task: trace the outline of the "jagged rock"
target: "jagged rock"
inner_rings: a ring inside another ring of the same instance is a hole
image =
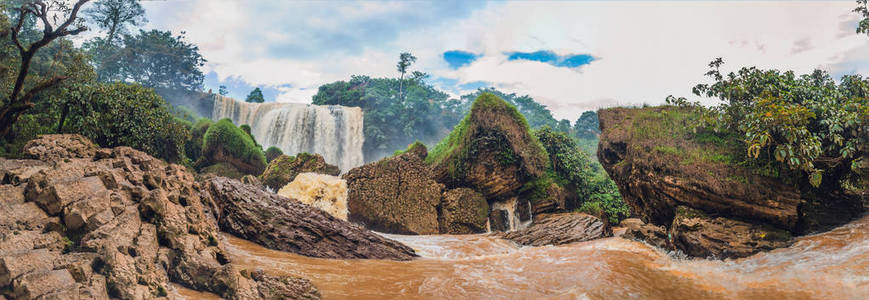
[[[339,176],[340,170],[336,166],[327,164],[324,158],[319,154],[300,153],[294,157],[286,155],[281,155],[270,162],[260,177],[263,184],[275,191],[280,189],[295,180],[296,176],[302,173],[310,172],[335,176]]]
[[[522,245],[534,246],[557,245],[591,240],[604,237],[611,236],[612,232],[606,224],[597,217],[581,213],[562,213],[558,214],[547,214],[536,216],[532,225],[527,228],[507,233],[502,238],[510,240]]]
[[[475,100],[468,117],[461,121],[444,141],[437,145],[426,160],[431,163],[435,179],[450,188],[461,187],[471,187],[484,195],[489,201],[502,200],[515,195],[526,182],[542,175],[548,163],[548,156],[539,141],[531,134],[526,120],[514,107],[496,96],[485,92]]]
[[[816,195],[806,189],[802,190],[777,178],[763,176],[749,168],[727,160],[732,150],[714,143],[702,143],[693,139],[691,134],[678,131],[690,126],[684,116],[692,113],[681,108],[669,107],[640,108],[616,108],[601,110],[599,116],[602,133],[598,153],[601,164],[618,186],[622,196],[634,213],[650,224],[667,227],[675,247],[690,255],[724,257],[733,257],[781,246],[787,243],[770,243],[758,237],[765,227],[797,234],[816,232],[845,222],[863,213],[858,197],[839,193]],[[677,224],[677,210],[680,206],[693,209],[716,217],[701,222],[694,218],[681,218]],[[733,251],[726,253],[722,249],[731,243],[735,245]],[[734,226],[730,230],[723,226]]]
[[[29,141],[23,148],[24,157],[46,161],[73,158],[88,158],[93,156],[98,147],[92,142],[84,136],[76,134],[66,134],[62,135],[56,134],[44,135],[39,138]]]
[[[420,150],[409,151],[397,156],[388,158],[353,169],[343,176],[348,186],[349,221],[363,224],[367,228],[381,232],[403,234],[439,234],[438,213],[437,208],[441,201],[443,186],[434,180],[428,167],[423,162],[424,146]]]
[[[502,209],[492,209],[489,215],[489,222],[491,231],[496,232],[505,232],[511,229],[509,217],[509,211]]]
[[[259,187],[262,187],[263,185],[259,179],[255,176],[251,175],[245,175],[240,179],[242,183],[243,183]]]
[[[294,200],[227,178],[217,177],[208,180],[206,184],[208,190],[214,198],[219,217],[218,223],[224,231],[255,242],[268,248],[296,253],[307,256],[329,258],[369,258],[403,260],[408,260],[416,256],[412,249],[397,242],[384,238],[361,227],[334,217],[323,211]]]
[[[183,166],[169,164],[131,148],[96,149],[90,141],[75,135],[45,135],[27,144],[23,150],[26,155],[41,159],[41,164],[31,160],[0,160],[0,172],[4,178],[0,191],[9,192],[10,197],[0,197],[0,298],[25,299],[105,299],[112,298],[147,299],[165,296],[170,281],[195,289],[208,291],[230,299],[262,298],[271,295],[260,292],[285,289],[314,291],[308,295],[319,296],[309,281],[297,278],[260,280],[245,279],[227,259],[212,212],[212,198]]]
[[[460,234],[483,233],[487,230],[486,226],[489,206],[486,200],[480,193],[468,188],[459,188],[446,191],[444,194],[440,209],[440,214],[438,219],[439,223],[440,233],[445,234]]]
[[[696,257],[729,258],[745,257],[760,252],[788,246],[792,243],[791,234],[787,231],[769,226],[754,224],[721,217],[710,217],[701,211],[682,206],[678,206],[676,216],[670,229],[674,246],[688,255]]]
[[[644,242],[662,249],[669,250],[673,249],[672,243],[670,241],[667,230],[664,226],[658,226],[651,224],[647,224],[638,219],[625,219],[619,224],[625,227],[625,232],[620,236],[623,238]]]

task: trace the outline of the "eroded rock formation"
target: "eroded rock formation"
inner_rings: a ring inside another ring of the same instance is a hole
[[[281,155],[270,162],[260,177],[262,184],[276,191],[293,181],[298,174],[310,172],[335,176],[339,176],[340,170],[335,166],[327,164],[325,160],[321,155],[317,154],[300,153],[296,156]]]
[[[623,198],[637,215],[650,224],[666,227],[676,248],[694,256],[731,257],[743,257],[760,251],[787,245],[790,236],[819,231],[848,221],[863,212],[858,198],[842,194],[813,195],[775,178],[758,175],[750,169],[727,161],[728,150],[717,145],[700,143],[676,129],[691,126],[677,117],[688,113],[677,108],[659,107],[641,109],[619,108],[600,110],[599,115],[602,133],[598,153],[600,162],[618,186]],[[650,133],[650,124],[669,124]]]
[[[194,289],[211,292],[230,299],[277,298],[319,298],[319,293],[309,281],[299,278],[279,277],[241,269],[230,262],[220,240],[216,222],[212,215],[211,197],[183,166],[169,164],[126,146],[100,150],[85,138],[77,135],[46,135],[30,142],[24,148],[24,154],[32,159],[16,160],[0,159],[0,192],[0,298],[25,299],[105,299],[111,298],[134,299],[147,299],[167,296],[169,281]]]
[[[570,243],[586,241],[609,236],[612,236],[612,231],[601,219],[587,214],[579,213],[561,213],[557,214],[546,214],[538,216],[534,222],[530,227],[507,233],[502,236],[505,239],[511,240],[519,244],[531,246],[560,245]]]
[[[206,189],[213,195],[220,228],[224,231],[254,242],[269,248],[315,257],[330,258],[368,258],[402,260],[409,260],[416,256],[412,249],[397,242],[384,238],[357,225],[338,219],[321,210],[296,201],[229,178],[216,177],[206,180]]]

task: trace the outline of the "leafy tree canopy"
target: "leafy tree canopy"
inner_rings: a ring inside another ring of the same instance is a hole
[[[817,70],[810,74],[798,75],[791,71],[764,70],[753,67],[745,67],[736,72],[722,74],[718,69],[724,62],[719,58],[709,64],[711,70],[706,74],[713,79],[713,83],[697,85],[693,90],[696,95],[719,98],[723,103],[707,110],[699,128],[722,133],[736,133],[745,143],[746,157],[761,163],[769,162],[779,166],[781,173],[824,190],[838,189],[843,180],[853,183],[856,179],[866,175],[865,171],[867,162],[864,156],[868,148],[869,123],[869,81],[858,75],[846,75],[837,83],[825,71]]]
[[[245,100],[246,102],[253,103],[263,103],[265,100],[262,92],[260,88],[258,87],[257,87],[249,93]]]

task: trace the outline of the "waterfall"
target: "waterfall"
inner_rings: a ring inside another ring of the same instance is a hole
[[[303,152],[322,154],[326,162],[337,166],[345,172],[364,163],[362,149],[364,140],[363,131],[363,115],[360,108],[333,105],[325,106],[309,104],[287,103],[248,103],[235,100],[231,98],[215,95],[212,117],[216,121],[227,117],[237,125],[248,124],[251,128],[252,134],[264,148],[275,146],[281,149],[286,155],[293,155]]]

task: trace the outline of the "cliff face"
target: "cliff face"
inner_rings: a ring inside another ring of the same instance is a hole
[[[745,256],[764,250],[787,245],[790,236],[813,232],[846,222],[863,212],[859,198],[843,194],[815,195],[776,178],[759,175],[757,171],[738,165],[740,148],[714,136],[697,135],[687,130],[692,112],[684,109],[669,107],[639,108],[618,108],[600,110],[599,115],[602,134],[598,152],[600,162],[618,186],[623,198],[630,206],[633,212],[646,222],[667,227],[675,247],[695,256],[736,257]]]

